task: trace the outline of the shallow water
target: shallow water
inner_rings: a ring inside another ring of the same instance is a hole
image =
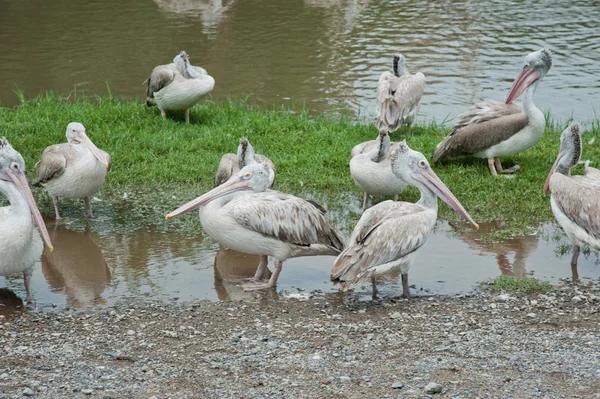
[[[68,224],[56,228],[51,226],[51,238],[56,250],[52,254],[44,253],[41,264],[33,272],[32,285],[34,297],[41,309],[54,305],[79,309],[99,305],[121,303],[131,299],[178,301],[190,301],[195,299],[226,300],[252,299],[261,296],[274,297],[307,294],[314,291],[325,293],[338,291],[329,283],[329,272],[335,257],[304,257],[286,261],[276,290],[269,290],[262,294],[244,291],[240,286],[244,279],[252,276],[258,264],[258,257],[220,248],[201,235],[193,236],[159,232],[153,227],[130,234],[111,233],[101,234],[85,231],[70,231]],[[523,276],[528,274],[557,285],[561,279],[571,279],[570,254],[560,255],[555,248],[568,243],[561,231],[551,224],[543,225],[541,237],[531,235],[493,243],[480,240],[480,233],[461,224],[455,226],[439,221],[436,230],[417,257],[409,274],[409,283],[415,286],[411,291],[414,295],[433,294],[449,295],[473,292],[482,282],[503,274]],[[25,297],[22,276],[17,275],[7,279],[0,278],[0,303],[7,302],[0,312],[10,311],[19,301],[1,289],[8,288],[21,298]],[[582,281],[600,279],[600,268],[596,253],[586,256],[582,254],[579,261],[579,276]],[[387,276],[381,281],[379,287],[384,297],[399,296],[402,291],[399,274]],[[357,291],[360,299],[370,299],[369,286]],[[481,225],[481,232],[492,230],[494,225]]]
[[[391,69],[391,56],[396,51],[404,52],[411,72],[423,71],[427,78],[427,86],[421,109],[421,121],[452,119],[479,98],[504,99],[527,53],[545,46],[552,50],[554,65],[539,87],[535,99],[541,109],[550,110],[555,118],[564,120],[572,116],[583,123],[594,117],[594,109],[599,109],[600,71],[600,8],[595,2],[583,1],[556,2],[551,1],[523,2],[504,0],[494,2],[466,1],[421,1],[407,0],[385,1],[353,0],[258,1],[212,0],[110,0],[95,2],[30,0],[0,3],[0,103],[10,106],[19,102],[13,90],[21,88],[28,97],[44,91],[106,93],[108,86],[115,95],[142,100],[144,89],[141,85],[155,65],[167,63],[183,48],[190,54],[193,62],[206,68],[217,79],[212,98],[252,96],[253,100],[273,105],[294,102],[315,111],[350,111],[367,118],[373,117],[376,82],[381,72]]]

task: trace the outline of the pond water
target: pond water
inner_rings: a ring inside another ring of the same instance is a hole
[[[312,292],[317,294],[338,292],[329,281],[329,273],[335,257],[328,256],[295,258],[285,262],[277,288],[260,293],[246,292],[240,286],[244,279],[253,276],[258,264],[258,257],[223,249],[201,235],[193,236],[158,232],[155,226],[128,234],[70,230],[68,225],[53,226],[54,222],[48,222],[55,251],[51,254],[46,252],[33,274],[32,283],[33,294],[40,310],[55,306],[79,309],[93,306],[126,302],[130,299],[139,299],[173,301],[191,301],[196,299],[223,300],[251,299],[260,297],[301,296]],[[434,294],[449,295],[474,292],[482,282],[503,274],[523,276],[528,274],[557,285],[563,279],[571,279],[570,254],[559,255],[556,248],[567,244],[566,237],[550,223],[543,226],[540,236],[531,235],[498,242],[485,242],[480,239],[480,233],[489,232],[495,226],[483,224],[479,233],[461,223],[455,226],[439,221],[436,230],[416,259],[409,273],[409,283],[415,285],[410,291],[415,295]],[[0,278],[0,305],[0,313],[8,311],[21,303],[14,295],[24,299],[25,293],[21,274],[7,278]],[[600,279],[600,269],[596,253],[581,255],[578,270],[580,281]],[[397,297],[402,291],[398,274],[390,274],[378,284],[383,297]],[[355,290],[360,300],[370,300],[370,286]],[[269,268],[273,270],[272,259]]]
[[[0,102],[10,107],[19,101],[13,90],[22,88],[27,98],[48,90],[74,95],[74,91],[87,94],[106,93],[108,86],[115,95],[142,100],[144,89],[142,85],[154,66],[170,62],[180,50],[187,50],[193,62],[204,67],[217,79],[212,99],[250,96],[254,101],[271,105],[304,104],[312,111],[348,111],[367,119],[373,117],[376,84],[381,72],[391,69],[391,56],[398,51],[406,55],[409,70],[426,74],[427,86],[420,112],[422,120],[451,120],[479,98],[504,99],[527,54],[544,46],[552,50],[554,65],[539,87],[535,99],[541,109],[550,110],[556,119],[565,120],[571,116],[582,122],[590,121],[600,107],[600,8],[595,1],[547,1],[525,2],[506,0],[491,2],[472,1],[354,0],[239,1],[233,0],[107,0],[99,2],[27,0],[0,3]]]

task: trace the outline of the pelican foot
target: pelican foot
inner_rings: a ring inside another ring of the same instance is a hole
[[[515,172],[519,170],[520,170],[520,165],[514,165],[512,167],[500,170],[499,173],[506,174],[510,174]]]
[[[252,282],[241,285],[245,292],[261,290],[266,289],[273,288],[277,285],[274,284],[269,281],[268,281],[264,283]]]
[[[258,283],[263,284],[268,282],[270,280],[267,278],[257,278],[255,275],[254,277],[242,279],[245,281],[247,281],[253,283]]]
[[[509,179],[513,179],[517,176],[513,174],[501,174],[497,176],[500,177],[501,177]],[[502,173],[504,173],[503,171]]]

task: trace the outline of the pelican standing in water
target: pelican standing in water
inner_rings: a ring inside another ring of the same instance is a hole
[[[160,65],[154,68],[150,76],[145,82],[147,86],[146,92],[147,102],[147,106],[155,105],[160,109],[163,119],[166,119],[166,111],[177,111],[184,110],[186,123],[189,123],[189,109],[214,88],[215,80],[203,68],[191,65],[189,61],[189,55],[183,51],[173,59],[173,63],[164,65]]]
[[[275,166],[271,160],[263,155],[259,154],[255,154],[254,149],[247,138],[244,137],[240,139],[238,147],[237,154],[229,153],[223,155],[218,167],[215,180],[215,187],[216,187],[222,184],[246,166],[253,163],[264,163],[268,165],[272,172],[268,188],[272,188],[276,171]]]
[[[96,146],[87,136],[85,127],[81,123],[70,122],[66,131],[67,143],[53,145],[46,148],[42,154],[41,160],[35,164],[36,171],[37,185],[43,185],[53,200],[57,220],[61,219],[58,207],[58,197],[67,198],[84,198],[87,218],[93,218],[90,201],[90,197],[100,189],[111,166],[111,159],[110,155]]]
[[[415,257],[433,231],[437,218],[437,197],[441,198],[454,210],[478,229],[478,226],[459,202],[433,171],[422,153],[411,150],[405,141],[399,143],[399,148],[392,153],[392,172],[407,184],[417,187],[420,191],[421,197],[417,203],[385,201],[374,206],[365,211],[354,229],[347,248],[337,257],[331,272],[331,279],[334,284],[339,284],[343,291],[371,282],[373,299],[377,299],[376,277],[399,267],[401,273],[404,297],[409,298],[408,271]]]
[[[0,275],[4,276],[16,273],[23,273],[26,292],[26,302],[31,303],[32,299],[30,284],[31,274],[36,262],[40,262],[44,242],[51,252],[53,249],[47,229],[30,190],[25,174],[25,165],[23,157],[15,150],[3,136],[0,140],[0,190],[6,197],[11,205],[0,208]]]
[[[526,56],[522,70],[514,82],[504,103],[494,101],[487,99],[471,108],[466,112],[460,115],[460,119],[450,135],[437,145],[432,157],[433,161],[437,162],[461,156],[470,156],[487,159],[489,169],[492,175],[496,176],[500,173],[511,173],[519,169],[519,164],[507,169],[503,169],[499,157],[517,154],[533,146],[539,141],[543,134],[545,126],[545,118],[543,112],[533,104],[533,95],[539,83],[547,73],[552,65],[552,59],[550,51],[544,48]],[[525,96],[521,104],[511,103],[524,92]]]
[[[260,255],[260,262],[252,282],[244,287],[250,290],[270,288],[276,285],[284,261],[293,257],[317,255],[338,255],[344,248],[343,240],[324,217],[323,211],[311,203],[294,196],[267,189],[270,180],[271,170],[266,164],[255,163],[246,166],[226,182],[165,216],[168,219],[199,208],[200,221],[206,233],[223,247],[249,254]],[[268,261],[268,256],[275,258],[275,269],[267,283],[262,280]]]
[[[425,84],[425,77],[423,73],[419,72],[414,75],[410,74],[405,65],[405,57],[401,54],[396,54],[393,60],[393,69],[394,73],[386,72],[382,73],[379,80],[377,92],[377,104],[378,116],[375,123],[379,131],[390,133],[399,128],[406,123],[408,127],[407,133],[410,135],[412,125],[417,116],[420,103],[424,92]]]
[[[350,169],[351,175],[356,184],[363,190],[363,212],[367,209],[368,203],[369,195],[382,195],[393,196],[395,202],[398,198],[398,193],[402,192],[407,185],[393,173],[391,168],[390,151],[391,145],[389,135],[386,131],[381,131],[374,143],[370,142],[362,143],[354,147],[353,152],[363,151],[352,156],[350,163]],[[397,146],[398,142],[393,144]]]
[[[560,140],[560,150],[546,180],[543,191],[545,195],[551,191],[551,208],[555,217],[573,244],[573,252],[571,263],[574,281],[578,279],[577,263],[581,245],[588,245],[596,250],[600,250],[600,170],[586,166],[584,176],[571,176],[571,169],[577,165],[581,157],[582,149],[582,143],[579,124],[573,123],[562,132]]]

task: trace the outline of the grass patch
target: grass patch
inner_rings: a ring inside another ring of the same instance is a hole
[[[488,283],[493,292],[516,292],[528,294],[537,293],[543,293],[551,291],[553,288],[551,284],[547,282],[538,280],[532,277],[526,277],[508,276],[502,275]]]
[[[148,109],[142,104],[106,96],[71,100],[48,94],[26,101],[14,108],[0,108],[0,136],[5,136],[24,157],[32,180],[33,166],[47,146],[65,141],[65,128],[70,121],[78,121],[84,124],[91,139],[113,156],[113,167],[99,195],[102,199],[110,202],[113,210],[124,206],[123,193],[130,191],[141,193],[130,206],[137,219],[152,223],[162,223],[162,216],[197,194],[212,188],[218,163],[223,153],[236,151],[239,137],[248,136],[256,150],[272,159],[278,169],[276,189],[303,196],[312,195],[326,201],[329,207],[349,214],[348,226],[353,227],[359,216],[361,194],[351,178],[348,165],[350,150],[355,144],[376,138],[377,130],[373,125],[354,123],[352,117],[324,115],[313,117],[306,111],[295,112],[288,109],[266,109],[248,105],[245,101],[202,102],[191,110],[191,123],[187,126],[180,116],[163,121],[157,109]],[[477,222],[500,222],[502,229],[491,234],[493,238],[521,234],[537,228],[542,221],[553,220],[548,197],[541,194],[544,181],[558,151],[560,133],[568,123],[551,123],[541,141],[533,148],[517,156],[504,158],[502,163],[507,167],[517,163],[522,167],[514,179],[495,178],[490,175],[485,160],[460,159],[433,166],[436,173],[455,194]],[[412,136],[407,139],[410,146],[429,157],[435,147],[450,130],[452,126],[431,123],[414,127]],[[595,124],[584,136],[583,159],[600,160],[600,151],[596,145],[587,145],[590,139],[599,135],[600,127]],[[458,216],[445,205],[440,205],[439,217],[448,220],[460,220]],[[401,194],[401,199],[412,202],[418,199],[418,190],[411,188]],[[50,199],[39,192],[44,213],[52,214]],[[406,137],[406,126],[391,135],[395,142]],[[83,210],[78,203],[72,216],[80,217]],[[581,166],[574,173],[583,173]]]

